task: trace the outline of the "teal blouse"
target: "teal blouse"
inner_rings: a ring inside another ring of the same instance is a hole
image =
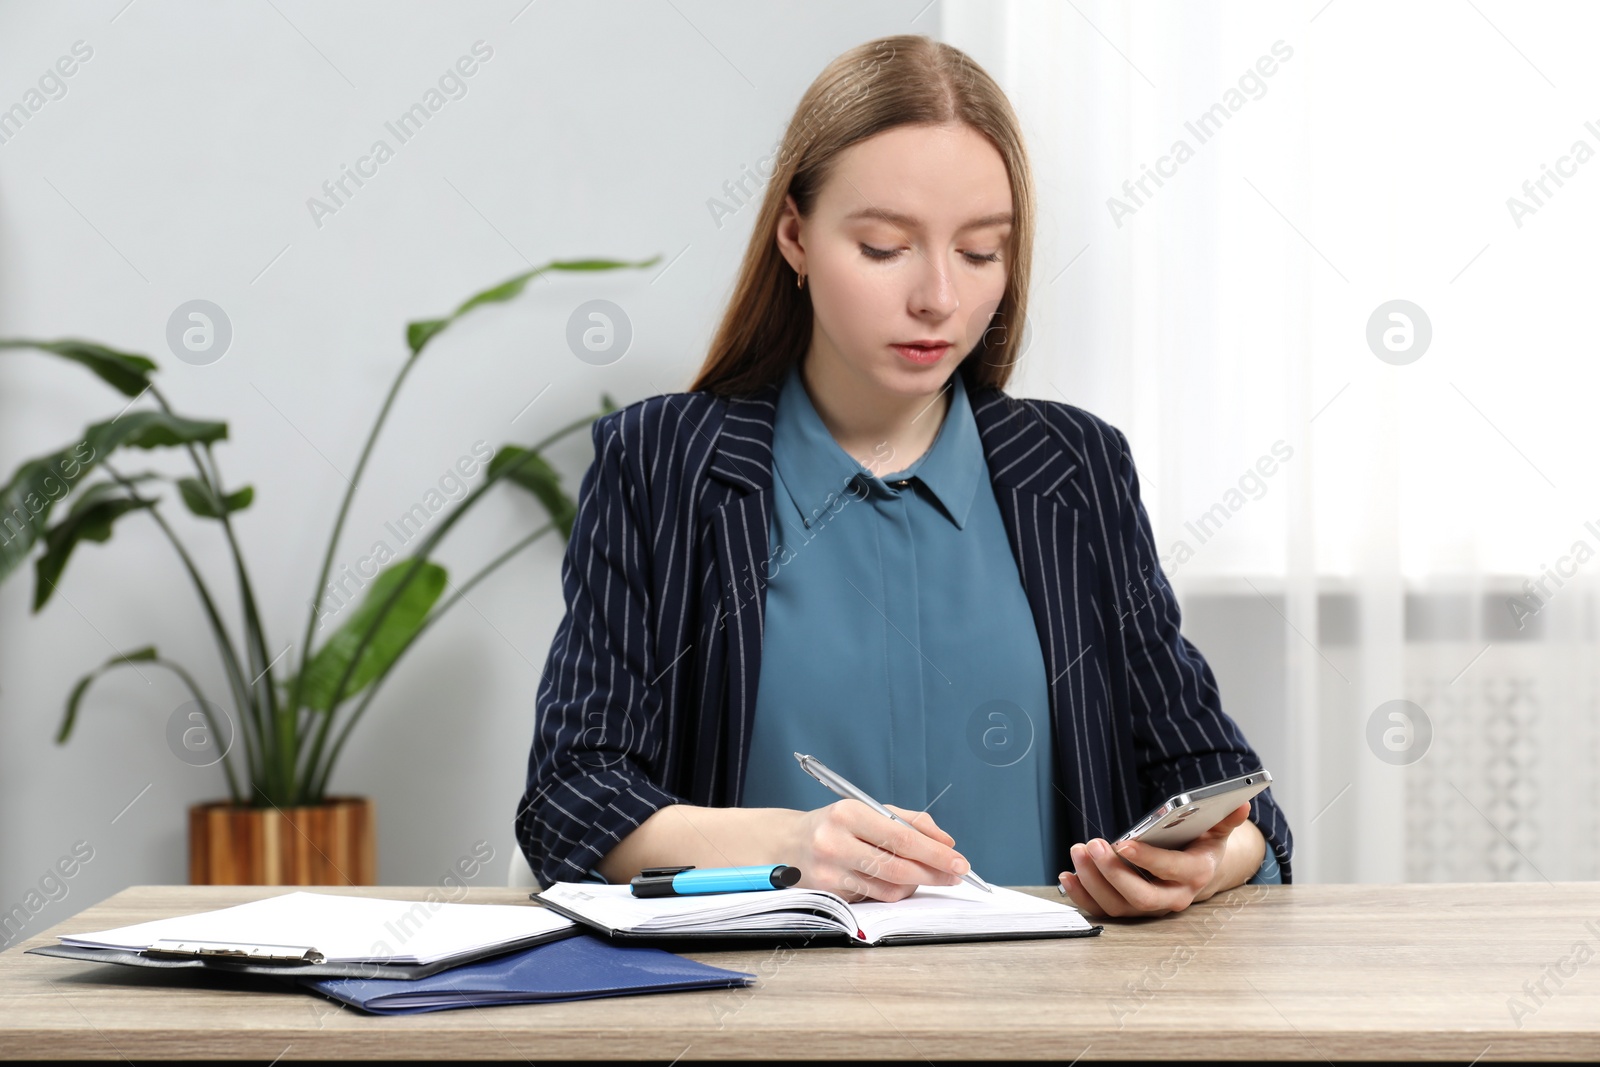
[[[834,440],[811,402],[797,365],[789,370],[778,403],[773,436],[773,490],[762,660],[743,805],[810,810],[838,799],[802,771],[792,753],[809,753],[884,803],[930,813],[982,877],[1006,885],[1049,885],[1068,866],[1057,839],[1047,675],[1037,631],[994,495],[977,427],[960,373],[951,375],[951,404],[931,447],[910,466],[875,474],[894,463],[892,455],[853,458]]]

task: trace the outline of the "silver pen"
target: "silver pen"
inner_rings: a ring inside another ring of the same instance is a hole
[[[827,767],[814,757],[797,752],[793,753],[803,770],[838,796],[859,801],[880,814],[917,832],[922,832],[862,790]],[[965,882],[983,891],[992,893],[992,888],[969,868],[968,874],[958,876]]]

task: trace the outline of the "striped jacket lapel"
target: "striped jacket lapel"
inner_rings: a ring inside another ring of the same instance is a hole
[[[726,490],[702,518],[710,524],[718,574],[719,604],[706,606],[716,623],[711,632],[722,645],[718,658],[726,665],[725,708],[721,753],[729,761],[723,776],[730,804],[741,799],[757,694],[764,627],[765,588],[769,573],[769,520],[772,485],[772,437],[781,382],[774,382],[747,398],[730,398],[708,471]]]
[[[997,502],[1008,533],[1045,658],[1056,753],[1056,789],[1065,802],[1065,832],[1071,842],[1120,832],[1119,813],[1109,810],[1102,799],[1108,790],[1095,788],[1118,760],[1103,683],[1089,675],[1108,651],[1103,647],[1092,657],[1089,651],[1106,640],[1098,605],[1109,602],[1092,542],[1104,536],[1104,529],[1091,531],[1086,524],[1106,521],[1093,513],[1086,458],[1047,426],[1039,407],[992,389],[975,394],[973,404]]]

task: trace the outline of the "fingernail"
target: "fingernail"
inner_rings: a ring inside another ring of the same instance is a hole
[[[1106,858],[1110,850],[1102,840],[1096,838],[1089,846],[1092,855],[1098,858]]]
[[[1075,865],[1081,863],[1084,858],[1084,846],[1081,844],[1076,844],[1071,847],[1070,853]]]
[[[958,875],[965,874],[969,869],[969,864],[962,858],[958,857],[951,867],[952,872]]]

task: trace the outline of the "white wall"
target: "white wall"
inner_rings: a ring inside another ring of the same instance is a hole
[[[324,5],[297,0],[232,4],[104,2],[0,7],[0,109],[16,103],[79,40],[93,54],[0,150],[0,337],[87,337],[158,359],[160,384],[182,413],[228,420],[232,439],[217,452],[229,485],[255,485],[257,503],[237,521],[277,651],[297,639],[339,495],[388,381],[402,361],[404,322],[443,313],[481,287],[554,257],[663,258],[669,269],[541,283],[513,305],[481,311],[433,346],[402,396],[355,505],[337,561],[351,562],[476,442],[531,441],[596,406],[602,389],[621,402],[686,387],[714,327],[747,235],[750,208],[717,227],[706,202],[772,149],[799,95],[829,58],[884,33],[940,31],[926,0],[778,4],[499,2]],[[94,692],[68,745],[53,744],[64,698],[76,678],[114,653],[151,643],[189,666],[218,701],[223,679],[193,592],[153,524],[133,516],[108,544],[82,547],[53,603],[31,618],[32,574],[18,574],[0,588],[0,908],[17,903],[80,840],[94,855],[25,932],[31,934],[130,884],[186,881],[184,808],[225,793],[219,769],[196,770],[174,759],[163,738],[167,717],[186,696],[158,671],[114,673]],[[523,785],[535,686],[562,610],[557,539],[520,557],[419,644],[363,724],[332,785],[377,798],[381,883],[434,884],[481,839],[497,857],[479,882],[499,882],[515,849],[510,822]],[[81,370],[34,355],[0,354],[0,469],[72,441],[86,423],[116,415],[124,401]],[[489,502],[441,552],[456,578],[543,519],[533,502],[511,496]],[[576,360],[563,339],[569,311],[596,295],[621,304],[636,330],[628,356],[605,368]],[[181,363],[165,348],[166,321],[177,305],[199,297],[220,305],[234,326],[231,350],[208,367]],[[401,146],[383,129],[480,40],[494,53],[413,140]],[[397,151],[338,212],[315,225],[306,200],[383,136]],[[168,506],[174,522],[232,608],[218,532]],[[572,490],[590,459],[588,438],[570,437],[558,458]]]

